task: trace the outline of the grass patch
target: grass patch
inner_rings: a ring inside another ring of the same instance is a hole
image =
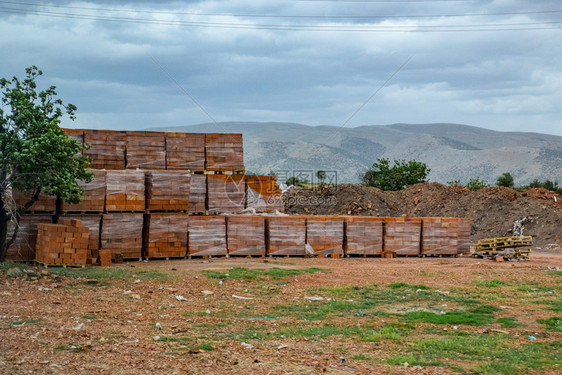
[[[60,345],[54,348],[56,349],[53,350],[58,351],[67,351],[73,353],[77,353],[81,352],[85,350],[81,345],[75,345],[71,344],[69,345]]]
[[[33,324],[37,324],[42,322],[44,320],[41,318],[37,318],[39,319],[19,319],[15,321],[8,322],[8,325],[16,327],[20,327],[26,325]]]
[[[496,320],[496,322],[501,324],[502,328],[515,328],[520,326],[519,322],[518,324],[515,318],[511,317],[503,317],[505,318],[500,318]]]
[[[291,338],[324,338],[337,335],[350,336],[360,335],[363,331],[360,327],[354,326],[339,326],[326,324],[321,326],[310,327],[301,325],[292,326],[288,326],[274,333],[278,337]]]
[[[380,329],[375,330],[361,333],[361,340],[368,342],[379,342],[385,340],[398,340],[402,338],[410,332],[416,328],[412,325],[396,324],[390,324],[379,328]]]
[[[212,351],[214,349],[212,345],[213,344],[208,343],[204,343],[199,345],[199,349],[206,351]]]
[[[562,276],[562,270],[551,270],[553,271],[549,271],[548,274],[554,276]]]
[[[489,287],[496,287],[505,286],[506,284],[504,281],[496,279],[491,279],[493,280],[477,280],[473,281],[474,286]]]
[[[372,359],[371,357],[363,354],[360,354],[351,356],[352,361],[353,360],[360,361],[368,361]]]
[[[562,312],[562,299],[556,299],[554,300],[541,300],[535,301],[535,303],[540,304],[548,305],[547,309],[553,311],[558,312]]]
[[[401,366],[408,364],[408,366],[443,366],[443,362],[440,360],[427,358],[424,354],[419,353],[417,354],[402,354],[394,355],[386,359],[385,363],[392,365]]]
[[[547,326],[547,329],[558,332],[562,332],[562,317],[549,317],[551,318],[543,319],[538,319],[537,322],[543,324]]]
[[[403,315],[402,319],[408,322],[418,322],[436,324],[451,324],[477,326],[488,324],[493,322],[494,317],[493,313],[499,309],[496,307],[488,305],[482,305],[466,311],[451,311],[443,313],[436,313],[425,311],[415,311],[409,312]]]
[[[113,267],[96,267],[74,268],[53,268],[49,270],[50,273],[64,277],[75,278],[80,278],[100,280],[122,280],[127,279],[156,280],[162,283],[170,281],[171,277],[168,273],[157,270],[133,270],[115,266]]]
[[[428,290],[432,288],[422,284],[412,285],[405,283],[399,282],[401,283],[392,283],[387,286],[392,289],[396,289],[407,288],[417,290]]]
[[[260,279],[266,277],[270,277],[276,280],[287,277],[296,276],[305,273],[328,272],[330,271],[318,268],[298,269],[284,269],[276,267],[269,269],[249,269],[241,267],[231,268],[228,272],[221,272],[210,270],[201,271],[205,276],[212,279],[224,279],[247,280],[251,280]]]

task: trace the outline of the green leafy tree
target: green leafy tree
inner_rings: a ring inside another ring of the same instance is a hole
[[[489,185],[486,181],[482,180],[478,177],[477,177],[470,180],[469,181],[466,185],[466,189],[467,188],[472,191],[477,190],[485,187],[489,187]]]
[[[10,80],[0,79],[1,100],[0,117],[0,261],[4,261],[9,247],[17,237],[21,216],[37,201],[41,193],[58,197],[67,202],[76,203],[80,201],[83,191],[77,184],[77,180],[90,182],[93,176],[92,172],[87,169],[88,163],[81,154],[81,145],[66,135],[59,127],[61,118],[66,114],[74,121],[76,107],[71,104],[65,104],[57,97],[56,88],[52,86],[42,92],[37,90],[36,79],[43,74],[37,67],[33,66],[26,69],[26,77],[23,81],[15,77]],[[14,189],[24,192],[29,199],[22,206],[16,205],[10,192]]]
[[[430,170],[425,163],[415,161],[395,160],[391,167],[389,159],[380,158],[376,161],[370,169],[365,172],[361,178],[363,184],[376,187],[381,189],[394,191],[403,189],[410,185],[425,182],[428,174]]]
[[[514,179],[510,173],[508,172],[504,172],[497,180],[497,186],[512,188],[514,187]]]

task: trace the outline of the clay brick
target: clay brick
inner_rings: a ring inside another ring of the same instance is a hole
[[[227,218],[227,233],[228,255],[253,255],[257,256],[266,254],[265,233],[265,219],[263,216],[243,215],[229,215]]]

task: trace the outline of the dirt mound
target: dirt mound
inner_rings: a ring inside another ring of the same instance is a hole
[[[472,240],[491,237],[510,236],[515,221],[527,217],[532,221],[524,225],[523,233],[534,237],[535,251],[562,251],[562,197],[544,189],[530,189],[522,191],[501,187],[490,187],[472,191],[462,187],[447,186],[437,183],[425,183],[410,186],[402,191],[390,192],[371,187],[356,185],[344,185],[311,189],[297,188],[292,189],[284,195],[286,213],[292,214],[330,214],[397,217],[403,215],[423,217],[441,216],[446,217],[466,217],[473,220],[472,233]]]

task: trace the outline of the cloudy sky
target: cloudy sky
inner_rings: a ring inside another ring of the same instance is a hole
[[[24,76],[24,67],[36,65],[45,72],[39,86],[56,85],[62,99],[78,106],[77,119],[74,124],[64,122],[65,126],[116,129],[141,129],[158,126],[178,126],[218,121],[275,121],[320,125],[353,126],[404,123],[454,122],[503,131],[528,131],[562,135],[562,5],[559,1],[537,0],[412,0],[390,1],[368,0],[231,0],[197,1],[43,1],[0,1],[0,77]]]

